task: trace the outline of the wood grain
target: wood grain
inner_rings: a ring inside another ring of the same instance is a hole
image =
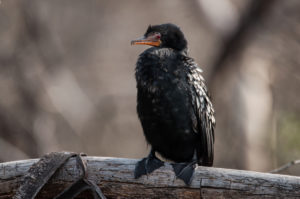
[[[88,178],[98,184],[104,193],[108,198],[275,198],[300,198],[300,177],[238,170],[204,167],[197,167],[191,186],[187,186],[180,180],[175,178],[174,173],[170,164],[166,162],[165,166],[157,170],[148,176],[143,176],[139,179],[134,179],[133,172],[137,160],[133,159],[101,157],[89,157],[83,157],[87,160],[88,170]],[[31,159],[12,162],[0,163],[0,199],[11,198],[22,179],[32,164],[38,161],[38,159]],[[42,190],[37,198],[51,198],[60,192],[72,182],[79,177],[80,169],[75,166],[75,159],[71,158],[55,175],[50,181]],[[77,198],[89,198],[88,193],[84,193]]]

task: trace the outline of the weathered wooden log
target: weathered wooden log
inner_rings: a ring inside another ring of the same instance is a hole
[[[144,176],[139,179],[134,179],[133,174],[134,167],[137,160],[120,158],[92,157],[84,157],[87,161],[87,166],[88,178],[97,184],[108,198],[300,198],[300,177],[247,171],[217,168],[199,167],[197,168],[190,186],[186,186],[181,180],[175,178],[171,165],[166,162],[165,166],[157,170],[148,176]],[[38,159],[32,159],[3,163],[0,164],[0,198],[11,198],[17,188],[20,184],[22,177],[28,170],[32,164],[38,161]],[[60,192],[80,176],[80,169],[76,168],[75,158],[71,158],[55,175],[50,181],[42,190],[37,198],[51,198]],[[83,193],[81,197],[85,198],[89,196]]]

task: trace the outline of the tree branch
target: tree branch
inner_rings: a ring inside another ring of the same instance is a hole
[[[283,171],[289,168],[294,165],[300,164],[300,160],[294,160],[282,166],[271,171],[269,172],[272,173],[278,173]]]
[[[176,179],[171,165],[167,162],[163,168],[157,170],[148,176],[144,176],[138,179],[134,179],[133,174],[136,162],[136,160],[132,159],[95,157],[83,157],[87,162],[87,179],[97,184],[101,189],[106,197],[111,198],[213,198],[225,197],[236,198],[280,197],[278,198],[293,197],[300,197],[300,177],[236,170],[218,168],[198,167],[195,172],[193,180],[190,186],[186,186],[181,180]],[[22,179],[32,164],[38,161],[37,159],[0,163],[0,199],[11,198]],[[80,169],[75,166],[76,162],[75,158],[71,158],[54,176],[41,191],[37,198],[51,198],[59,193],[74,181],[80,177]],[[80,195],[79,198],[89,198],[85,195]]]

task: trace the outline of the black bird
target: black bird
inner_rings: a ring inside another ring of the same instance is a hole
[[[212,166],[214,153],[213,149],[214,139],[214,129],[215,125],[214,112],[203,77],[201,75],[202,70],[197,65],[194,60],[187,55],[187,42],[179,27],[173,24],[163,24],[159,25],[149,26],[146,32],[142,38],[132,41],[131,45],[147,45],[154,46],[144,51],[140,56],[136,65],[137,97],[137,110],[147,142],[152,146],[151,151],[148,157],[143,159],[137,163],[135,170],[135,178],[152,172],[163,165],[163,162],[154,155],[156,151],[163,157],[176,163],[172,166],[177,177],[182,179],[186,184],[190,184],[196,165]]]

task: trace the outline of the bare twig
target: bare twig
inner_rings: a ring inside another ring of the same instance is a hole
[[[292,166],[299,164],[300,164],[300,160],[294,160],[284,165],[269,172],[270,173],[278,173],[287,169],[291,167]]]

